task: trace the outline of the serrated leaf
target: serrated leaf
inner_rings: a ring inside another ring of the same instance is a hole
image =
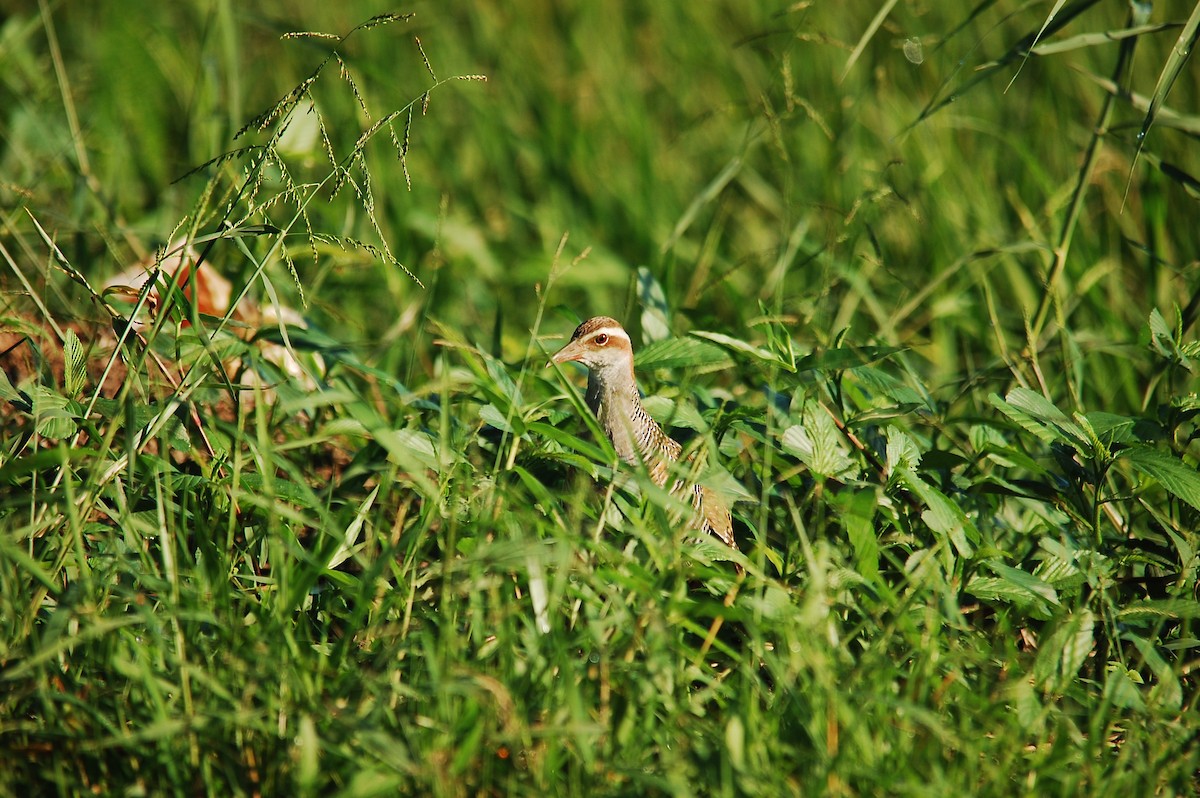
[[[781,368],[787,371],[795,371],[793,365],[784,361],[777,355],[769,351],[728,335],[704,331],[693,331],[691,335],[711,341],[732,351],[747,355],[754,359],[767,364]]]
[[[1040,394],[1024,388],[1017,388],[1007,394],[1003,400],[994,395],[989,398],[992,404],[1003,413],[1026,429],[1049,443],[1066,442],[1081,453],[1089,452],[1090,448],[1085,441],[1083,431],[1056,406]]]
[[[988,567],[999,577],[1006,580],[1033,595],[1054,605],[1059,604],[1057,593],[1052,586],[1026,571],[999,563],[989,563]]]
[[[638,369],[651,370],[669,368],[680,368],[699,369],[704,371],[730,367],[734,364],[726,351],[714,344],[690,337],[681,337],[658,341],[640,349],[635,356],[635,364]]]
[[[780,441],[784,450],[796,456],[816,474],[823,478],[842,478],[857,471],[857,463],[850,455],[840,432],[829,415],[814,402],[806,402],[800,412],[801,423],[789,427],[781,436]]]
[[[77,419],[82,409],[76,402],[42,385],[33,385],[30,390],[32,401],[32,415],[35,421],[37,434],[42,437],[54,440],[61,440],[74,434],[78,427]]]
[[[886,372],[873,367],[864,366],[851,369],[850,372],[868,394],[868,399],[873,400],[873,404],[879,405],[878,396],[902,407],[922,406],[926,404],[925,398],[917,391]]]
[[[64,368],[64,392],[67,397],[74,398],[78,396],[85,386],[86,378],[86,367],[83,346],[76,332],[72,329],[68,329],[63,342]]]
[[[1117,443],[1133,443],[1138,440],[1133,430],[1140,419],[1133,418],[1101,411],[1094,411],[1086,414],[1082,417],[1101,441],[1106,445],[1110,446]]]
[[[889,426],[886,430],[886,462],[889,472],[893,472],[899,469],[910,469],[914,470],[920,465],[922,454],[915,441],[905,432],[894,426]]]
[[[1200,510],[1200,476],[1195,469],[1186,465],[1176,457],[1161,450],[1145,446],[1135,446],[1123,450],[1120,454],[1121,459],[1128,460],[1135,470],[1156,480],[1168,492],[1195,508]]]
[[[1188,599],[1164,599],[1162,600],[1148,600],[1136,603],[1123,608],[1116,613],[1116,618],[1125,620],[1134,619],[1160,619],[1189,620],[1200,619],[1200,602]]]

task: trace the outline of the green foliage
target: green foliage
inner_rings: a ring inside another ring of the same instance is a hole
[[[85,5],[14,12],[3,24],[0,332],[0,794],[1086,794],[1195,792],[1200,530],[1194,205],[1200,170],[1191,57],[1200,13],[1083,1],[1040,10],[1014,4],[887,4],[872,18],[807,3],[441,5],[371,18],[353,5],[299,3],[284,21],[226,3],[130,4],[119,16]],[[731,497],[741,554],[676,528],[681,502],[618,460],[584,405],[577,371],[543,364],[579,318],[603,312],[630,324],[648,409],[700,453],[687,475]],[[175,273],[178,262],[203,263],[230,281],[228,304],[209,304],[203,276]],[[150,271],[146,286],[104,283],[138,261]]]

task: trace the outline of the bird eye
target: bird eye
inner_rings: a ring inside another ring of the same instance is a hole
[[[608,335],[601,333],[594,338],[594,342],[599,346],[603,346],[606,345],[609,339]]]

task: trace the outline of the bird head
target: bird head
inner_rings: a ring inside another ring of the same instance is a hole
[[[569,343],[552,356],[552,361],[560,364],[570,361],[580,362],[601,379],[628,376],[632,379],[633,367],[633,355],[631,339],[620,323],[609,317],[594,317],[582,323],[574,332]]]

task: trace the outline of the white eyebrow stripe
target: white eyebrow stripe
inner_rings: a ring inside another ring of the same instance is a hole
[[[610,338],[616,338],[621,339],[631,344],[631,340],[626,332],[622,328],[616,327],[605,327],[596,330],[590,333],[586,337],[587,340],[593,340],[600,335],[606,335]]]

